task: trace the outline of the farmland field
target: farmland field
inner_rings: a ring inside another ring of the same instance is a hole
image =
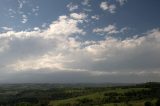
[[[88,84],[58,84],[2,84],[0,87],[0,102],[1,106],[145,106],[146,102],[148,102],[153,106],[158,106],[157,103],[159,102],[160,92],[160,84],[158,83],[147,83],[143,84],[137,84],[121,86],[119,85],[115,86],[108,86],[104,84],[100,85]],[[149,106],[151,105],[146,105]]]

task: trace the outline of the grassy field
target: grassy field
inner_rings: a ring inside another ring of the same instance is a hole
[[[18,84],[0,85],[0,105],[3,106],[145,106],[146,102],[149,102],[149,105],[146,106],[160,106],[160,105],[157,105],[158,101],[160,101],[160,84],[158,83],[146,83],[144,84],[133,85],[127,86],[113,86],[113,87],[105,85],[101,86],[94,86],[94,84],[90,86],[86,85],[77,85],[49,84]]]
[[[148,98],[139,100],[135,98],[127,96],[126,98],[124,94],[128,93],[129,92],[135,92],[135,93],[143,91],[149,92],[151,90],[148,88],[129,88],[125,89],[119,88],[114,88],[114,91],[111,87],[110,89],[107,89],[103,91],[101,91],[87,95],[83,96],[76,97],[62,100],[56,100],[50,101],[49,106],[78,106],[76,105],[85,106],[89,105],[92,106],[144,106],[144,102],[147,101],[149,101],[153,103],[153,105],[155,100],[156,102],[156,98]],[[119,97],[120,99],[120,97],[125,99],[118,100]],[[131,99],[128,98],[133,98]]]

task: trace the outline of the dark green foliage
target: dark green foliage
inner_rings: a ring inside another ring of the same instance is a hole
[[[151,102],[148,101],[144,103],[144,106],[152,106]]]
[[[92,101],[92,100],[88,98],[81,98],[83,99],[78,99],[79,103],[84,104],[93,102]]]
[[[160,106],[160,97],[156,102],[156,106]]]
[[[69,85],[61,86],[63,85],[59,86],[52,84],[22,84],[16,85],[18,84],[6,85],[0,85],[0,106],[95,106],[93,105],[99,106],[103,106],[103,104],[112,104],[115,106],[119,106],[118,103],[123,103],[127,106],[134,106],[131,102],[140,100],[144,102],[144,101],[149,100],[157,100],[154,104],[153,106],[160,106],[160,99],[158,99],[160,95],[160,84],[154,83],[148,83],[146,84],[130,86],[124,87],[126,86],[110,87],[80,87],[82,86],[77,87]],[[152,106],[151,102],[145,102],[144,106]],[[56,104],[57,105],[52,105],[51,101],[55,102],[57,101],[61,101]]]

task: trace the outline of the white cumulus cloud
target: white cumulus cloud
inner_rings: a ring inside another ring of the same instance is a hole
[[[111,24],[103,28],[97,28],[93,29],[93,33],[94,32],[101,34],[109,34],[109,35],[113,34],[122,33],[127,30],[127,27],[125,27],[119,30],[118,29],[115,25]]]
[[[71,3],[70,2],[67,6],[68,9],[70,9],[68,10],[72,12],[73,11],[78,9],[78,5]]]
[[[78,20],[82,20],[86,19],[87,15],[84,13],[78,13],[80,14],[76,13],[71,13],[70,16],[71,17],[74,19]]]
[[[111,13],[115,13],[116,7],[117,6],[113,4],[109,4],[106,0],[105,2],[101,2],[100,4],[100,8],[103,10],[108,11]]]
[[[48,27],[41,29],[40,27],[36,27],[32,30],[28,31],[17,31],[11,30],[4,32],[0,33],[0,59],[1,78],[2,80],[8,78],[8,80],[13,81],[9,78],[13,78],[14,80],[18,80],[16,76],[21,75],[19,76],[28,75],[26,79],[30,79],[34,80],[36,74],[43,75],[44,79],[47,81],[48,76],[52,77],[53,73],[57,77],[53,80],[59,81],[63,78],[64,81],[68,80],[75,75],[76,77],[75,81],[82,81],[83,77],[85,80],[96,81],[98,79],[102,80],[117,78],[117,81],[123,81],[128,78],[142,78],[141,80],[144,81],[147,77],[154,80],[159,78],[160,74],[159,72],[160,68],[160,29],[155,29],[148,31],[142,35],[138,35],[133,37],[122,39],[118,39],[113,36],[107,37],[103,39],[93,41],[91,40],[82,40],[77,38],[85,34],[85,31],[80,27],[86,19],[85,15],[81,13],[72,13],[68,16],[64,15],[59,17],[59,18],[51,23]],[[111,24],[103,28],[97,28],[93,30],[93,32],[100,33],[111,34],[115,34],[123,32],[127,28],[122,28],[120,29],[115,26]]]

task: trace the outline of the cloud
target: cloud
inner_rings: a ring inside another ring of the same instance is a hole
[[[109,24],[111,25],[106,26],[108,27],[101,28],[97,28],[93,29],[93,32],[95,32],[99,34],[106,34],[110,35],[120,33],[126,32],[125,31],[129,29],[127,27],[121,28],[119,31],[115,25]]]
[[[159,64],[160,58],[158,57],[159,51],[159,46],[158,46],[160,42],[160,33],[159,29],[155,29],[145,34],[145,36],[137,38],[130,38],[123,40],[119,40],[115,38],[108,38],[104,41],[100,41],[93,45],[88,46],[86,49],[94,56],[93,61],[94,59],[95,63],[92,68],[96,70],[96,66],[97,68],[97,70],[101,70],[105,71],[106,70],[114,71],[116,70],[128,73],[126,72],[133,72],[138,73],[143,71],[146,72],[150,71],[151,72],[158,71],[160,67],[159,68]]]
[[[105,2],[101,2],[100,7],[101,9],[105,11],[109,11],[111,13],[115,13],[116,7],[117,6],[113,4],[109,4],[106,0]]]
[[[80,14],[75,13],[71,13],[70,16],[71,17],[74,19],[78,20],[82,20],[86,19],[87,15],[84,13],[78,13]]]
[[[117,0],[117,1],[121,6],[125,4],[127,1],[128,0]]]
[[[32,8],[32,12],[35,13],[33,14],[37,16],[38,15],[39,7],[39,6],[34,7],[36,8]]]
[[[7,27],[1,27],[2,29],[6,31],[10,31],[14,29],[13,28]]]
[[[15,6],[8,9],[8,14],[10,18],[15,19],[23,24],[24,24],[28,21],[28,17],[31,16],[31,17],[36,16],[38,16],[38,14],[40,7],[34,3],[32,3],[32,0],[16,0],[17,2],[16,1],[16,6],[17,6],[19,7],[15,7]],[[12,3],[11,1],[7,1],[8,3]]]
[[[83,11],[90,12],[92,12],[92,9],[87,8],[83,8]]]
[[[78,28],[78,24],[83,22],[83,20],[76,19],[70,18],[66,16],[60,16],[58,20],[59,21],[54,21],[53,24],[52,23],[46,31],[44,31],[45,36],[46,34],[45,38],[56,37],[63,36],[63,37],[67,36],[66,37],[70,36],[74,34],[85,34],[85,33],[82,29]]]
[[[126,76],[131,74],[140,75],[144,75],[150,73],[155,74],[153,73],[157,73],[160,68],[160,60],[159,56],[160,50],[159,43],[160,45],[160,33],[159,29],[155,29],[151,31],[150,31],[145,34],[145,36],[139,37],[129,38],[122,40],[117,39],[112,37],[106,38],[105,40],[95,41],[90,42],[92,41],[81,42],[72,37],[70,39],[66,38],[61,41],[59,40],[56,45],[54,50],[49,51],[43,55],[39,56],[34,56],[29,58],[25,58],[14,62],[14,63],[8,66],[12,68],[10,69],[19,70],[17,69],[24,70],[33,70],[48,69],[54,71],[52,72],[59,71],[79,71],[95,73],[102,73],[100,74],[91,74],[94,75],[109,74],[115,74],[126,75]]]
[[[38,27],[34,27],[35,32],[36,31],[40,31],[40,28]]]
[[[16,16],[14,15],[18,13],[14,10],[10,8],[8,11],[9,12],[9,16],[12,18],[14,18]]]
[[[2,53],[6,51],[9,47],[8,42],[8,40],[2,39],[0,39],[0,53]]]
[[[46,28],[41,29],[37,27],[30,31],[17,31],[19,32],[13,31],[9,31],[1,33],[0,34],[0,38],[1,42],[0,46],[1,52],[2,50],[4,54],[0,54],[0,57],[2,61],[0,61],[0,64],[8,64],[8,62],[12,62],[12,61],[27,57],[27,56],[31,56],[32,57],[41,55],[49,51],[50,50],[54,50],[58,47],[57,46],[61,48],[65,48],[65,45],[60,45],[63,44],[62,42],[67,42],[66,41],[67,38],[71,36],[85,34],[85,33],[82,29],[78,27],[80,23],[81,25],[83,21],[84,20],[79,20],[71,18],[68,16],[60,16],[60,17]],[[72,39],[72,44],[74,43]],[[57,43],[60,42],[62,43],[61,44]],[[4,57],[9,57],[7,58]]]
[[[24,0],[17,0],[19,5],[19,7],[17,8],[22,9],[23,7],[23,5],[27,2]]]
[[[21,70],[31,70],[46,69],[44,68],[55,70],[62,70],[63,68],[63,66],[61,62],[63,62],[62,59],[63,61],[63,56],[62,58],[61,54],[58,54],[57,56],[50,54],[45,54],[45,55],[38,57],[37,56],[34,61],[33,58],[35,57],[33,57],[30,59],[24,60],[26,61],[21,60],[17,61],[17,63],[10,66],[8,67],[11,67],[16,70],[18,71]]]
[[[27,22],[28,21],[28,17],[24,14],[22,16],[22,20],[21,21],[23,24]]]
[[[62,82],[69,82],[73,80],[73,77],[75,77],[74,81],[76,82],[80,81],[81,82],[87,81],[92,82],[113,81],[129,81],[125,79],[130,79],[131,83],[135,77],[137,81],[155,80],[157,81],[160,75],[159,71],[160,69],[160,29],[154,29],[147,32],[141,35],[138,35],[130,38],[122,39],[118,39],[113,36],[110,36],[100,40],[90,41],[92,40],[82,40],[77,38],[84,36],[85,32],[81,27],[86,19],[86,14],[82,13],[71,13],[67,16],[65,15],[61,16],[46,27],[41,29],[40,27],[36,27],[29,31],[26,30],[22,31],[17,31],[11,30],[1,33],[0,34],[0,57],[1,81],[19,81],[26,82],[30,81],[41,82],[43,77],[43,82],[51,81]],[[111,24],[103,28],[97,28],[92,31],[98,33],[103,33],[106,35],[111,34],[115,34],[124,32],[127,28],[126,27],[119,29],[114,25]]]
[[[159,75],[158,75],[155,73],[149,73],[145,75],[141,76],[141,75],[132,74],[126,75],[121,74],[121,75],[114,74],[110,74],[106,75],[107,74],[102,74],[98,76],[97,75],[96,73],[90,72],[86,72],[72,71],[68,72],[64,71],[57,72],[53,72],[50,70],[46,71],[45,69],[43,70],[39,70],[35,72],[36,71],[24,71],[26,72],[21,71],[16,73],[9,73],[6,75],[3,74],[3,76],[0,75],[1,76],[0,79],[1,79],[0,82],[13,83],[49,83],[85,83],[99,83],[114,82],[121,83],[119,82],[126,83],[132,82],[136,83],[138,82],[155,81],[159,81]],[[93,75],[96,74],[96,76]]]
[[[72,17],[71,18],[68,16],[61,16],[57,19],[59,20],[53,21],[52,25],[51,23],[48,28],[44,30],[39,30],[41,29],[35,30],[36,29],[38,28],[33,28],[35,29],[32,31],[18,31],[20,32],[12,31],[8,31],[5,33],[1,33],[0,36],[1,34],[0,38],[13,38],[11,39],[17,38],[21,39],[33,37],[38,37],[42,38],[47,39],[55,38],[72,36],[74,34],[85,34],[85,33],[82,28],[81,30],[78,26],[78,25],[84,21],[83,18],[84,17],[79,17],[81,19],[78,19],[78,17]],[[75,15],[79,16],[78,14]]]
[[[74,3],[69,3],[67,6],[68,9],[70,9],[68,10],[72,12],[73,11],[78,9],[78,5],[72,4]]]
[[[82,3],[82,5],[87,6],[92,6],[88,3],[90,3],[90,0],[84,0]]]
[[[90,17],[95,20],[99,20],[100,18],[100,16],[98,15],[94,15]]]

